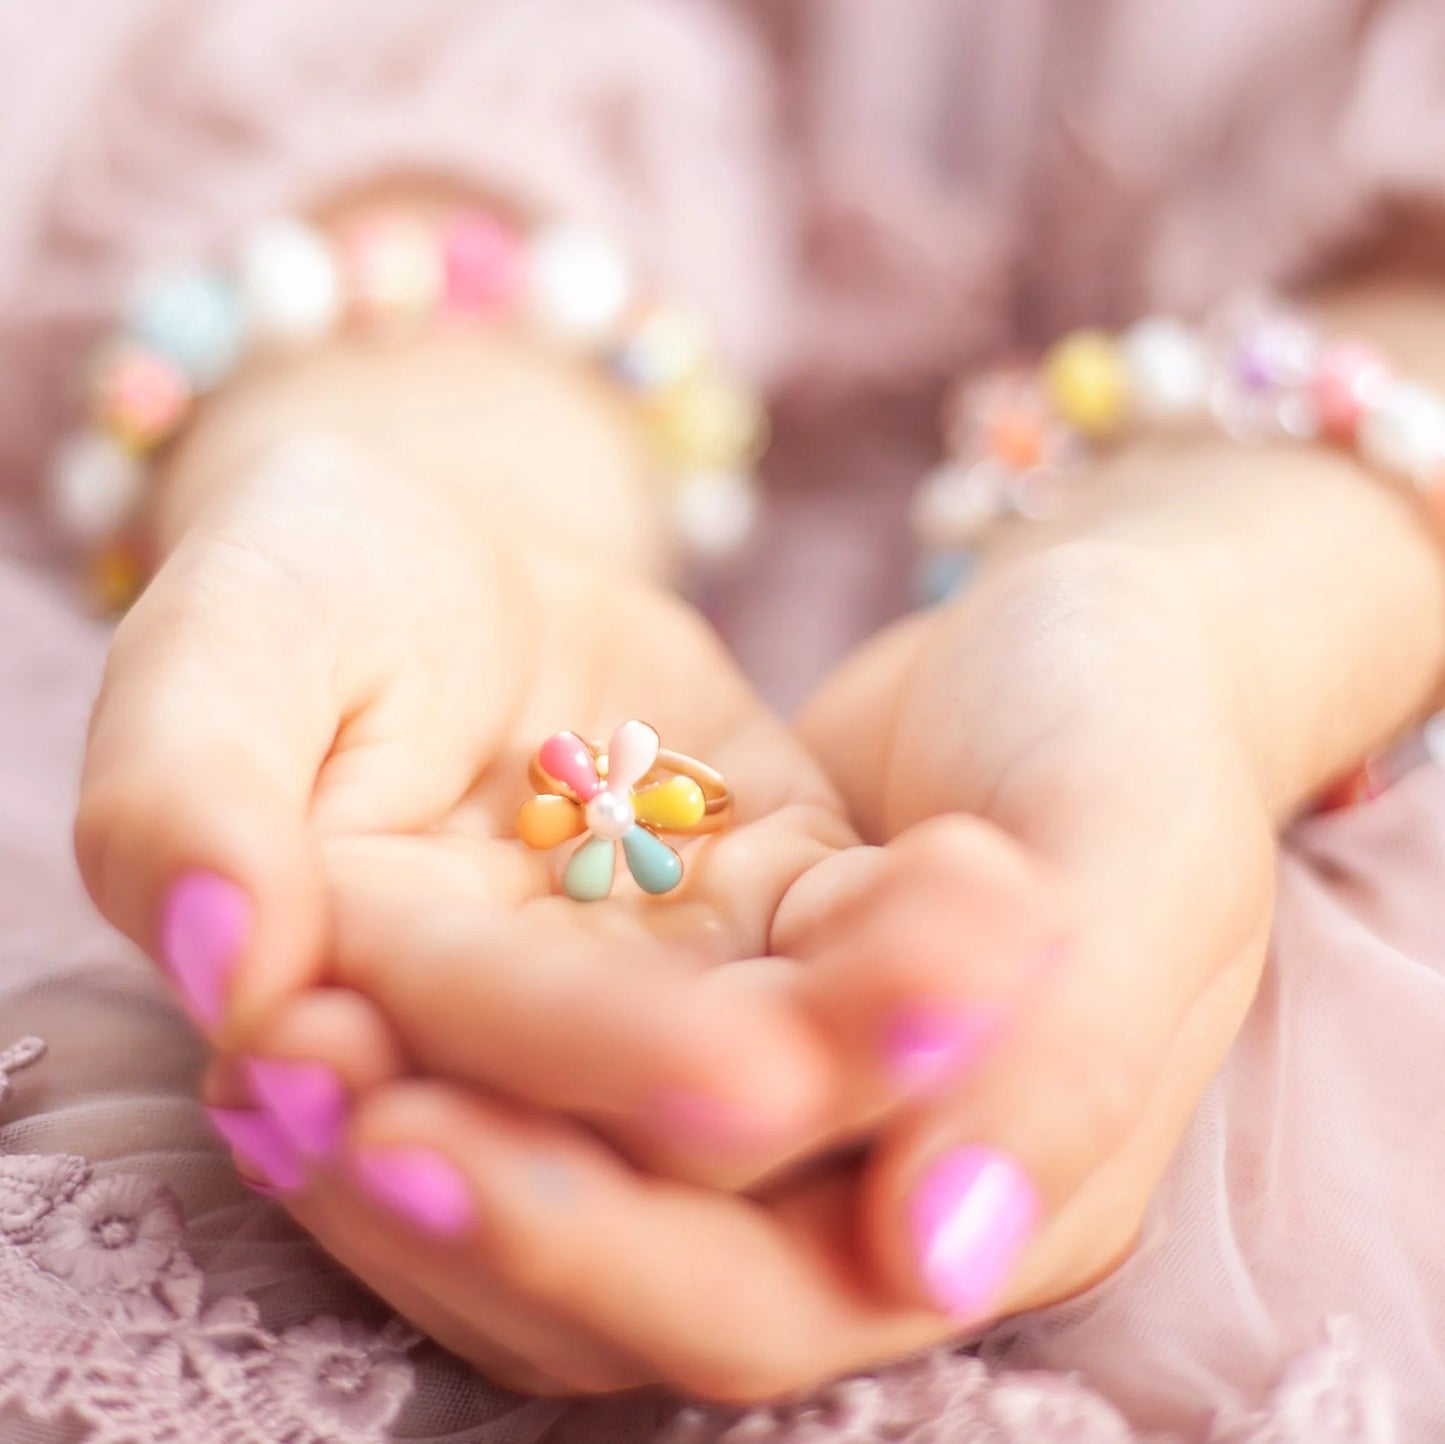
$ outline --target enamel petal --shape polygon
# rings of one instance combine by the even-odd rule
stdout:
[[[518,814],[516,823],[518,838],[529,847],[540,850],[550,849],[571,838],[579,835],[587,828],[582,807],[570,798],[549,794],[536,796],[523,805]]]
[[[617,791],[627,793],[651,770],[657,758],[660,742],[657,732],[646,723],[634,720],[623,723],[616,729],[609,744],[608,759],[608,786]]]
[[[675,776],[642,789],[633,796],[636,819],[640,822],[664,831],[687,831],[697,826],[705,816],[706,802],[702,788],[694,779],[683,776]]]
[[[592,838],[582,844],[571,857],[564,872],[563,887],[568,897],[580,902],[600,900],[607,897],[611,889],[615,856],[615,844],[608,839]]]
[[[622,844],[630,872],[643,891],[655,895],[666,893],[677,886],[682,877],[682,860],[674,850],[642,827],[635,827],[622,838]]]
[[[583,802],[589,801],[603,786],[590,750],[584,740],[570,732],[561,732],[548,738],[539,749],[538,760],[547,775],[566,786]]]

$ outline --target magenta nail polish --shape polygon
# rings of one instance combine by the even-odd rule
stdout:
[[[244,1069],[253,1098],[262,1105],[294,1149],[305,1158],[330,1157],[338,1148],[349,1108],[347,1093],[335,1072],[323,1064],[306,1061],[250,1059]]]
[[[294,1148],[273,1120],[264,1111],[208,1108],[206,1112],[213,1126],[230,1147],[278,1189],[289,1192],[299,1187],[304,1177],[301,1162]]]
[[[211,872],[197,871],[183,875],[173,885],[163,904],[160,931],[161,956],[194,1016],[207,1028],[215,1028],[223,1016],[227,983],[249,940],[254,910],[246,892],[231,881]]]
[[[442,1239],[455,1239],[466,1233],[471,1226],[474,1213],[470,1187],[462,1174],[450,1161],[429,1148],[412,1146],[365,1149],[354,1158],[352,1168],[358,1184],[372,1199],[424,1232]]]
[[[997,1149],[966,1145],[937,1159],[914,1193],[910,1209],[912,1240],[920,1275],[938,1304],[952,1316],[974,1320],[984,1317],[1006,1281],[1036,1225],[1040,1210],[1037,1190],[1017,1162]]]
[[[955,1081],[971,1067],[1002,1026],[1008,1011],[1001,1005],[982,1005],[967,1009],[949,1009],[916,1005],[899,1008],[885,1028],[883,1038],[883,1057],[893,1083],[904,1093],[928,1093]]]

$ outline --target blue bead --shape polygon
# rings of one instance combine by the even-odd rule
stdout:
[[[210,389],[226,379],[240,360],[245,338],[244,318],[237,290],[222,275],[202,270],[182,270],[159,276],[141,286],[130,309],[128,329],[133,337],[171,361],[196,390]]]
[[[966,550],[943,553],[926,558],[918,569],[915,579],[915,589],[922,605],[934,605],[948,600],[966,587],[977,569],[979,559],[976,552]]]
[[[682,873],[682,861],[675,851],[641,826],[634,826],[621,840],[629,869],[639,886],[648,894],[659,895],[670,891],[680,883]]]

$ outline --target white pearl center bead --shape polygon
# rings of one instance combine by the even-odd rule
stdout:
[[[635,812],[631,799],[617,792],[604,790],[595,796],[586,804],[585,819],[589,830],[597,837],[614,841],[619,840],[636,824]]]

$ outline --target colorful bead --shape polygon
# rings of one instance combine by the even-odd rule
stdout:
[[[622,840],[635,826],[636,818],[632,803],[626,792],[609,787],[594,796],[587,804],[583,814],[587,828],[594,836],[613,841]]]
[[[1325,435],[1339,442],[1352,442],[1367,408],[1383,399],[1391,379],[1391,370],[1384,356],[1372,347],[1358,342],[1344,341],[1327,345],[1321,353],[1313,381],[1314,398],[1321,428]]]
[[[707,329],[698,318],[687,312],[667,307],[654,307],[635,323],[607,358],[608,367],[621,384],[639,393],[652,394],[678,385],[701,369],[709,352]]]
[[[672,521],[675,534],[692,556],[703,561],[721,561],[738,553],[756,528],[760,507],[759,498],[751,477],[744,473],[718,470],[691,473],[682,483],[672,499]]]
[[[1128,378],[1118,346],[1105,332],[1086,330],[1076,332],[1064,338],[1047,354],[1044,364],[1044,377],[1051,398],[1060,416],[1087,436],[1098,437],[1112,432],[1124,418],[1128,399]]]
[[[238,286],[249,332],[258,344],[296,346],[321,340],[334,329],[342,308],[341,280],[335,257],[325,237],[313,227],[293,218],[274,218],[258,225],[242,238],[235,255]]]
[[[339,242],[352,305],[362,323],[382,331],[402,331],[423,322],[434,314],[442,294],[444,277],[440,251],[432,229],[415,217],[401,214],[369,217],[344,229]]]
[[[143,588],[144,572],[140,557],[134,549],[122,543],[114,543],[93,555],[88,564],[87,586],[91,601],[96,610],[104,614],[125,610],[133,604]]]
[[[580,225],[563,225],[543,229],[533,237],[528,257],[528,287],[532,313],[545,332],[576,345],[602,345],[615,333],[633,297],[634,282],[624,254],[603,237]]]
[[[155,276],[139,285],[129,308],[127,329],[132,337],[170,361],[195,391],[208,390],[226,379],[238,363],[247,332],[236,286],[219,274],[208,270],[188,269]]]
[[[949,549],[966,546],[980,537],[1002,513],[999,485],[1002,479],[995,469],[984,463],[966,467],[951,461],[938,465],[925,476],[913,498],[910,518],[913,530],[923,544],[931,549]]]
[[[514,232],[497,219],[483,212],[469,212],[455,219],[442,234],[442,253],[445,301],[449,310],[459,315],[471,316],[502,311],[511,305],[519,293],[526,273],[523,247]]]
[[[652,409],[653,430],[660,450],[678,465],[686,467],[731,469],[749,464],[759,456],[765,443],[766,421],[762,407],[754,396],[716,376],[699,374],[665,395]]]
[[[186,379],[166,356],[131,342],[118,342],[99,356],[92,375],[92,401],[96,421],[118,440],[135,451],[145,451],[165,441],[180,424],[192,399]]]
[[[1144,420],[1174,422],[1200,415],[1208,399],[1210,363],[1207,348],[1198,336],[1181,322],[1158,317],[1140,321],[1126,332],[1120,342],[1133,412]]]
[[[1406,478],[1423,487],[1435,486],[1445,473],[1445,401],[1429,389],[1409,382],[1396,382],[1386,387],[1382,396],[1364,412],[1357,431],[1361,454],[1368,463]]]
[[[938,553],[925,558],[914,579],[915,590],[922,605],[938,605],[958,594],[971,581],[979,566],[979,553],[968,550],[958,550]]]
[[[84,431],[71,438],[60,448],[50,475],[48,498],[50,514],[61,532],[71,541],[94,546],[117,532],[133,512],[142,490],[142,468],[136,457],[110,437],[94,431]]]

